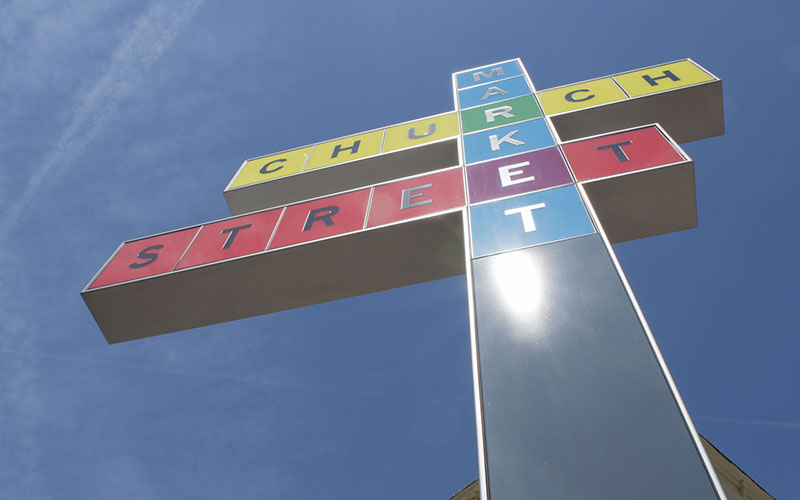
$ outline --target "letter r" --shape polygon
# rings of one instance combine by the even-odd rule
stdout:
[[[510,113],[513,108],[510,106],[501,106],[501,107],[485,110],[485,114],[487,123],[491,123],[495,121],[495,116],[501,116],[505,118],[512,118],[515,116]]]

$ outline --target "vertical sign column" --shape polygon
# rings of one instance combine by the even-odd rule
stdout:
[[[481,489],[482,498],[501,500],[523,498],[719,498],[680,407],[608,247],[593,219],[533,94],[534,89],[519,59],[453,74],[453,82],[462,135],[461,144],[468,199],[467,226],[470,248],[467,263],[474,358]]]

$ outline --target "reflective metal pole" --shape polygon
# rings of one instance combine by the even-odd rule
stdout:
[[[468,277],[473,348],[482,499],[545,498],[715,499],[725,497],[677,392],[583,187],[578,184],[546,119],[542,115],[529,78],[518,59],[454,74],[453,79],[456,105],[460,119],[465,187],[470,202],[466,214]],[[614,143],[595,147],[622,162],[623,145]]]

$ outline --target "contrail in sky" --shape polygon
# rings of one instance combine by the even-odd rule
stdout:
[[[72,111],[73,119],[60,135],[53,146],[34,170],[18,198],[10,204],[0,222],[0,241],[4,240],[9,231],[18,221],[24,210],[37,193],[45,179],[53,176],[51,172],[57,165],[60,172],[71,163],[99,133],[105,123],[122,101],[130,97],[143,80],[143,75],[173,42],[201,4],[203,0],[185,0],[183,1],[156,2],[133,22],[132,28],[115,50],[105,71],[81,97],[77,106]]]
[[[154,3],[131,23],[131,27],[114,51],[103,72],[76,100],[78,104],[70,110],[71,120],[42,160],[38,162],[17,198],[7,205],[0,219],[0,242],[5,241],[9,232],[20,220],[25,210],[36,197],[46,179],[50,180],[70,166],[96,136],[121,103],[132,95],[141,84],[147,71],[173,42],[201,5],[202,0],[184,0]],[[39,448],[34,430],[35,422],[42,418],[43,409],[39,396],[39,369],[37,363],[22,357],[3,359],[3,378],[0,382],[0,390],[10,411],[0,413],[0,429],[14,429],[13,435],[5,435],[0,455],[0,496],[4,498],[41,498],[45,487],[44,473],[40,464]],[[15,310],[21,291],[3,290],[0,296],[0,322],[3,326],[2,344],[25,350],[33,350],[33,340],[27,321]],[[12,26],[14,21],[6,18],[4,22]]]
[[[695,417],[694,420],[745,425],[768,427],[791,428],[796,429],[800,429],[800,422],[767,420],[730,418],[718,417]]]

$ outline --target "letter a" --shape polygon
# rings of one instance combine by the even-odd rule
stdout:
[[[488,88],[481,100],[485,100],[490,97],[496,95],[506,95],[509,93],[498,87],[493,86]]]

